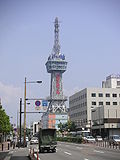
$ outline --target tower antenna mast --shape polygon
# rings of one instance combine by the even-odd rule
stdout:
[[[59,56],[60,52],[59,38],[59,24],[57,16],[55,19],[54,26],[55,26],[54,33],[55,34],[54,41],[54,45],[53,49],[56,56]]]

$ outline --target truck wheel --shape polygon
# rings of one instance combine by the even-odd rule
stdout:
[[[53,153],[56,152],[56,149],[53,149],[52,151]]]
[[[50,151],[48,148],[47,150],[48,154]]]
[[[39,149],[39,153],[43,153],[43,149]]]

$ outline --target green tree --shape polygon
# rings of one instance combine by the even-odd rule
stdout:
[[[69,120],[67,123],[67,130],[71,131],[75,131],[76,130],[76,126],[75,123]]]
[[[59,131],[62,133],[64,131],[75,131],[76,129],[76,127],[75,123],[69,120],[70,121],[66,121],[68,122],[63,124],[60,122],[60,124],[58,124]]]
[[[5,133],[6,134],[10,132],[11,128],[10,119],[9,121],[9,116],[6,114],[4,108],[3,110],[1,105],[0,108],[0,133]]]
[[[63,124],[60,122],[58,125],[59,130],[62,134],[63,130]]]

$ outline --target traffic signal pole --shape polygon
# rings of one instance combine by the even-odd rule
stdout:
[[[21,145],[21,127],[22,115],[21,117],[22,113],[22,98],[20,98],[20,147]]]

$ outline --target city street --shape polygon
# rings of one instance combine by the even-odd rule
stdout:
[[[10,151],[9,153],[4,160],[29,160],[28,153],[29,155],[29,149],[27,148],[17,148],[15,149]]]
[[[108,149],[104,148],[97,147],[91,144],[72,144],[74,143],[70,144],[71,143],[58,142],[57,152],[55,153],[41,153],[40,155],[40,159],[43,160],[57,160],[55,159],[60,160],[114,160],[112,159],[116,160],[119,160],[120,158],[120,154],[119,150]]]
[[[119,149],[112,149],[108,148],[98,147],[96,145],[92,144],[78,144],[63,142],[58,142],[57,149],[56,148],[56,153],[50,153],[44,152],[46,153],[40,153],[39,156],[40,160],[75,160],[119,160],[120,154]],[[38,145],[28,145],[28,147],[26,148],[16,148],[9,151],[11,152],[9,152],[4,160],[29,160],[28,154],[29,156],[29,151],[30,147],[34,148],[36,152],[38,149]],[[1,158],[0,160],[2,160]]]

